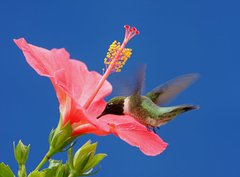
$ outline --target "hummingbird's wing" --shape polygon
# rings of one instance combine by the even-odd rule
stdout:
[[[144,87],[145,78],[146,66],[147,65],[143,65],[139,68],[138,69],[136,75],[136,80],[135,87],[133,91],[133,94],[136,94],[141,95],[143,87]]]
[[[133,99],[134,101],[134,105],[131,106],[136,106],[141,104],[141,95],[144,84],[145,78],[146,65],[143,65],[139,68],[138,69],[136,75],[136,80],[134,89],[132,95],[130,96],[132,101]]]
[[[176,96],[182,91],[188,87],[191,83],[197,79],[199,75],[195,73],[191,74],[189,74],[183,75],[167,82],[154,89],[145,95],[149,98],[156,104],[159,105],[161,105],[167,102]]]
[[[140,95],[141,95],[142,91],[144,88],[145,82],[144,84],[145,79],[145,75],[146,65],[141,64],[141,65],[138,66],[128,71],[123,73],[120,75],[112,75],[110,79],[111,83],[114,85],[113,94],[118,95],[124,96],[129,97],[127,96],[133,95],[137,93]]]

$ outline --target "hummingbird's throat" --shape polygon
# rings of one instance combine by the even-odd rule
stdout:
[[[129,102],[130,104],[130,98],[128,97],[126,97],[124,101],[123,108],[123,112],[126,116],[127,115],[130,113]]]

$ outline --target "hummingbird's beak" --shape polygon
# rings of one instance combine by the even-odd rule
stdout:
[[[98,119],[103,116],[107,114],[104,110],[97,118]]]
[[[103,116],[102,114],[98,116],[97,119],[98,119]]]

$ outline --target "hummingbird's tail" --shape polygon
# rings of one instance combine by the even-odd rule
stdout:
[[[199,106],[191,105],[180,105],[178,106],[174,106],[173,109],[168,113],[172,114],[171,113],[176,116],[176,115],[189,111],[199,109]]]
[[[188,111],[199,109],[199,106],[191,105],[177,105],[179,106],[165,107],[165,109],[162,114],[161,114],[159,118],[164,122],[167,122],[173,119],[180,114]]]
[[[197,109],[199,109],[199,106],[191,105],[179,105],[181,106],[177,106],[177,108],[175,110],[177,113],[178,111],[182,113],[185,112]]]

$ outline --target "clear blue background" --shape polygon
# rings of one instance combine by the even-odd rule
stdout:
[[[240,3],[236,0],[204,0],[200,1],[182,0],[173,0],[163,1],[153,0],[131,1],[82,0],[22,1],[1,1],[0,10],[0,99],[0,118],[1,122],[0,135],[0,160],[10,165],[16,173],[17,165],[13,158],[12,142],[21,139],[26,143],[31,143],[31,151],[27,165],[29,171],[34,168],[48,149],[48,133],[56,126],[59,116],[58,105],[54,90],[49,80],[39,76],[29,67],[20,51],[13,42],[13,38],[25,37],[30,43],[50,49],[64,47],[70,52],[72,58],[77,58],[85,62],[91,70],[96,70],[100,72],[103,67],[103,59],[110,43],[115,39],[121,41],[123,37],[123,24],[135,25],[142,33],[128,44],[133,50],[133,54],[123,71],[132,70],[139,63],[147,63],[146,90],[149,90],[161,83],[176,76],[186,73],[195,72],[200,73],[201,77],[196,83],[178,97],[172,104],[187,103],[194,103],[201,106],[200,110],[184,114],[160,129],[157,133],[170,145],[161,155],[154,157],[145,156],[136,148],[130,146],[114,136],[98,137],[90,135],[78,141],[78,146],[90,138],[94,141],[99,141],[98,152],[107,152],[108,156],[101,164],[103,169],[96,176],[114,177],[131,176],[147,177],[151,176],[168,177],[236,177],[240,176],[239,168],[240,150],[239,130],[240,120],[239,106],[240,90],[239,78],[240,40]],[[59,155],[55,158],[65,158],[65,155]]]

